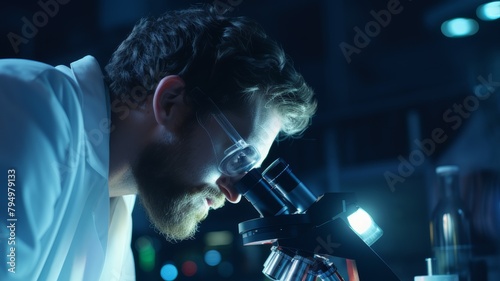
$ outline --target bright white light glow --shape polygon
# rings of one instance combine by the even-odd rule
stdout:
[[[490,21],[495,20],[500,18],[500,1],[493,1],[495,2],[490,2],[482,5],[477,8],[476,13],[479,18],[486,21]]]
[[[361,208],[357,208],[359,209],[347,217],[348,222],[350,226],[363,241],[369,246],[370,246],[380,238],[383,234],[382,229],[376,224],[368,213]]]
[[[348,217],[348,221],[351,226],[357,233],[361,235],[365,233],[370,227],[373,223],[373,221],[369,214],[365,211],[363,209],[359,208],[358,210],[349,216]]]
[[[456,18],[444,22],[441,26],[441,30],[444,35],[448,37],[462,37],[474,35],[478,31],[479,27],[478,23],[474,19],[462,18]]]

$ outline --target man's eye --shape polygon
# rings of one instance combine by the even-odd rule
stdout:
[[[236,154],[234,158],[233,159],[233,163],[235,163],[248,162],[248,158],[245,153],[239,152],[241,153]]]

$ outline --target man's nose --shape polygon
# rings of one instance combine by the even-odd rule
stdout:
[[[221,175],[217,180],[216,183],[221,191],[223,192],[226,197],[227,200],[232,203],[238,203],[241,199],[241,194],[239,194],[235,187],[235,183],[240,180],[243,176],[243,175],[235,177],[230,177],[225,175]]]

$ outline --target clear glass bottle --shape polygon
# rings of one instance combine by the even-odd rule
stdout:
[[[436,263],[435,274],[458,274],[460,281],[470,281],[470,275],[469,262],[471,258],[471,249],[470,226],[468,215],[465,205],[460,197],[459,170],[458,166],[440,166],[436,168],[436,173],[439,180],[440,197],[438,202],[432,213],[430,224],[430,235],[433,252]]]

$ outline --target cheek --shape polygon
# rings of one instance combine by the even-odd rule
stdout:
[[[209,150],[202,151],[194,157],[192,172],[187,176],[192,178],[197,181],[196,184],[203,184],[214,183],[218,176],[218,171],[217,164],[213,155]]]
[[[217,158],[214,153],[214,148],[209,138],[203,134],[194,134],[194,135],[190,142],[183,146],[186,166],[185,169],[185,178],[193,184],[199,185],[200,184],[214,183],[218,176],[218,163]]]

